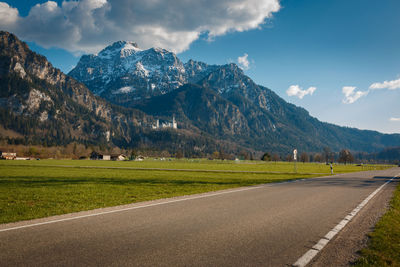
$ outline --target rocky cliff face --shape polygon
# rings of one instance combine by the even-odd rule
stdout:
[[[184,65],[186,76],[186,82],[189,83],[197,83],[202,79],[208,75],[210,73],[218,69],[221,66],[215,65],[209,65],[203,62],[195,61],[191,59],[186,63]]]
[[[36,135],[40,132],[45,139],[64,141],[81,139],[91,142],[101,141],[110,142],[113,136],[119,136],[123,135],[118,127],[122,125],[126,128],[136,127],[146,122],[146,116],[138,111],[130,112],[130,115],[114,111],[111,104],[97,97],[83,84],[64,74],[49,63],[46,58],[31,51],[26,44],[22,42],[15,36],[6,32],[0,32],[0,85],[1,89],[0,98],[0,107],[3,111],[4,120],[8,121],[8,126],[23,128],[25,136]],[[123,136],[129,141],[130,137],[128,134]],[[30,129],[23,125],[31,125]]]
[[[228,99],[234,99],[234,96],[239,96],[261,108],[268,111],[271,109],[270,101],[268,94],[269,89],[259,86],[256,84],[247,76],[242,72],[244,71],[235,64],[231,63],[226,65],[220,66],[203,77],[198,83],[217,92],[222,96]],[[244,103],[237,102],[238,106]]]
[[[3,66],[0,70],[0,75],[4,76],[15,75],[26,82],[33,83],[39,80],[46,83],[51,86],[60,89],[65,94],[69,96],[76,104],[85,105],[91,111],[95,112],[95,114],[107,120],[111,120],[111,114],[110,105],[103,100],[97,98],[81,83],[64,74],[58,69],[54,68],[46,59],[46,58],[31,51],[26,44],[17,39],[14,35],[4,32],[0,32],[0,51],[1,61]],[[39,99],[45,100],[51,98],[47,95],[55,93],[43,87],[41,93],[33,93],[26,91],[28,95],[27,101],[40,101]],[[14,88],[8,88],[10,91]],[[32,90],[39,90],[30,88]],[[29,107],[31,104],[27,103]],[[32,97],[36,95],[37,97]]]

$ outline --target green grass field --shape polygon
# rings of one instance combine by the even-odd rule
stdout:
[[[199,159],[184,159],[178,160],[174,159],[170,160],[148,159],[143,161],[115,161],[69,160],[43,160],[37,161],[33,160],[29,161],[0,161],[0,166],[4,165],[15,165],[19,166],[24,165],[43,166],[47,165],[58,166],[85,166],[108,167],[144,168],[176,169],[215,170],[238,171],[274,172],[284,172],[289,173],[294,172],[294,162],[275,162],[253,161],[238,161],[240,162],[231,161]],[[303,163],[297,162],[297,171],[300,173],[330,173],[330,168],[328,165],[321,163]],[[351,172],[376,169],[384,169],[392,166],[378,165],[370,165],[358,166],[349,164],[347,165],[334,165],[334,172],[337,173]]]
[[[400,184],[399,184],[394,194],[389,211],[385,214],[377,224],[373,233],[370,234],[370,240],[367,248],[366,248],[361,251],[361,256],[355,265],[356,266],[374,266],[378,267],[385,266],[400,266]]]
[[[315,177],[330,173],[330,167],[324,164],[306,163],[297,163],[297,173],[294,173],[294,163],[249,161],[238,163],[231,161],[189,160],[172,160],[163,161],[150,159],[140,162],[131,161],[123,162],[79,160],[6,161],[0,161],[0,223],[12,222],[98,208],[125,204],[149,200],[199,193],[237,187],[254,185],[294,179]],[[334,169],[336,173],[359,171],[374,168],[385,168],[381,166],[375,166],[335,165]],[[215,172],[206,172],[213,169]],[[154,170],[158,168],[167,170]]]

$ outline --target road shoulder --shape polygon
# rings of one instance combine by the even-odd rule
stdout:
[[[359,256],[358,251],[367,246],[368,238],[368,233],[372,232],[376,224],[389,207],[390,201],[393,195],[393,193],[399,181],[395,180],[386,186],[357,214],[335,238],[335,239],[328,243],[324,249],[312,260],[308,266],[318,267],[319,266],[348,266],[356,260]]]

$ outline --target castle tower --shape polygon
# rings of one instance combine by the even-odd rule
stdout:
[[[172,125],[173,129],[177,129],[177,123],[175,119],[175,116],[173,116],[173,120]]]

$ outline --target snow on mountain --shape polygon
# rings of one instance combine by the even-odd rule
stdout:
[[[114,94],[124,94],[129,93],[135,90],[135,88],[131,86],[124,86],[126,87],[119,88],[119,89],[112,92]]]
[[[200,80],[202,79],[208,74],[214,71],[220,67],[221,66],[215,65],[208,65],[208,64],[190,59],[187,63],[184,64],[185,70],[186,70],[187,80],[190,83],[196,83]]]
[[[189,82],[193,83],[196,82],[219,66],[209,65],[191,60],[184,65],[175,54],[162,48],[152,48],[145,50],[140,49],[136,43],[124,41],[118,41],[107,47],[101,51],[96,55],[83,55],[77,65],[69,74],[71,76],[87,85],[94,93],[119,104],[136,101],[169,92]],[[135,88],[135,90],[121,89],[123,88]]]
[[[173,52],[160,48],[152,48],[145,50],[140,49],[135,42],[118,41],[102,50],[96,55],[83,55],[77,65],[69,74],[76,79],[84,83],[90,90],[114,103],[131,107],[142,101],[151,97],[168,93],[187,83],[196,83],[214,90],[227,99],[236,99],[240,95],[264,109],[269,110],[269,99],[266,90],[256,85],[236,64],[216,65],[209,65],[205,63],[191,60],[184,64],[180,60]]]
[[[187,80],[183,63],[179,60],[175,54],[164,49],[160,48],[153,48],[145,50],[140,49],[136,43],[123,41],[119,41],[105,48],[96,55],[86,55],[82,56],[78,64],[69,74],[69,75],[86,84],[95,94],[100,95],[111,100],[115,95],[128,94],[130,99],[141,99],[156,95],[163,94],[177,88],[186,83]],[[136,90],[116,90],[116,88],[131,88],[132,86]]]

